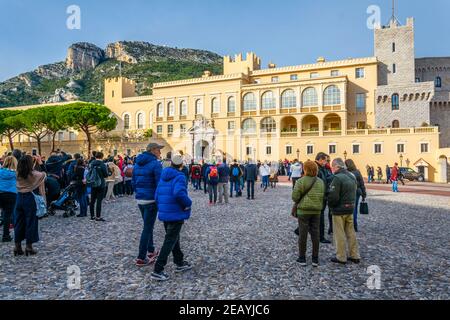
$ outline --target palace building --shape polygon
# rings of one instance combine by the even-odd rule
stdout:
[[[151,96],[136,96],[134,81],[122,77],[105,80],[105,103],[119,119],[118,129],[97,143],[99,149],[112,153],[136,153],[143,150],[149,141],[141,137],[152,128],[153,139],[166,146],[162,153],[170,151],[181,152],[189,159],[201,160],[213,158],[267,160],[276,161],[282,159],[313,159],[321,150],[333,157],[352,158],[364,174],[366,165],[385,167],[394,163],[423,172],[427,180],[445,183],[450,182],[450,80],[450,58],[428,58],[416,59],[414,49],[414,22],[411,17],[403,27],[394,17],[387,26],[378,27],[375,31],[374,56],[336,61],[328,61],[321,57],[313,64],[279,67],[271,63],[264,69],[260,58],[254,53],[224,57],[222,75],[214,75],[206,70],[201,78],[155,83]]]

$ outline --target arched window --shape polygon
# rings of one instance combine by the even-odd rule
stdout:
[[[283,92],[281,98],[281,108],[295,108],[297,105],[296,98],[294,90],[288,89]]]
[[[174,105],[173,102],[169,102],[168,105],[168,117],[174,117],[175,111]]]
[[[195,105],[195,113],[196,115],[200,115],[203,114],[203,103],[201,99],[197,99],[199,100],[196,100]]]
[[[341,102],[341,97],[340,90],[337,86],[333,85],[328,87],[327,87],[324,92],[324,105],[328,105],[326,106],[333,105],[339,105]]]
[[[143,113],[139,113],[137,116],[137,129],[143,129],[144,127],[144,115]]]
[[[302,105],[305,107],[313,106],[317,106],[318,104],[318,98],[317,94],[316,89],[311,87],[312,88],[308,88],[303,91],[302,100]]]
[[[229,97],[228,99],[228,103],[227,107],[228,113],[234,113],[236,110],[236,102],[234,97]]]
[[[435,82],[435,87],[440,88],[442,87],[442,81],[441,77],[437,76],[439,77],[436,77]]]
[[[213,98],[211,101],[211,113],[218,114],[216,113],[220,113],[220,107],[219,100],[217,98]]]
[[[125,116],[124,114],[124,128],[125,130],[129,130],[130,128],[130,115],[126,114]]]
[[[249,119],[244,120],[242,124],[242,129],[244,133],[245,134],[256,133],[256,123],[253,119],[249,118]]]
[[[392,110],[399,110],[399,95],[397,94],[393,94],[391,98],[392,106]]]
[[[186,100],[185,102],[184,100],[180,102],[180,115],[183,116],[187,116],[187,105]]]
[[[266,91],[262,96],[262,102],[261,109],[264,110],[275,109],[276,107],[276,100],[272,91]]]
[[[164,108],[162,103],[159,103],[157,106],[157,116],[158,118],[162,118],[164,115]]]
[[[275,132],[276,130],[276,123],[274,119],[270,117],[266,118],[264,118],[261,122],[261,132]]]
[[[244,96],[243,101],[243,111],[252,111],[256,110],[256,102],[255,95],[252,93],[248,93]]]
[[[400,128],[400,124],[398,120],[394,120],[392,123],[392,128]]]

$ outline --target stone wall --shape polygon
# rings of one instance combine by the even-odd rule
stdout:
[[[376,116],[376,127],[391,127],[394,120],[399,120],[401,128],[412,127],[420,127],[424,122],[430,125],[430,102],[434,94],[434,83],[430,82],[423,83],[399,85],[379,86],[376,91],[376,108],[375,112]],[[391,99],[393,94],[399,94],[399,110],[392,110],[392,101]]]

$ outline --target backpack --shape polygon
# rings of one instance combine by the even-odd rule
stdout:
[[[210,169],[209,177],[212,178],[217,178],[218,176],[218,170],[216,166],[212,166]]]
[[[124,173],[127,178],[132,178],[133,174],[133,167],[127,167]]]
[[[240,173],[240,171],[238,167],[234,167],[232,171],[233,178],[234,177],[238,177]]]
[[[86,178],[87,184],[89,184],[92,188],[96,188],[101,186],[102,182],[101,178],[98,172],[98,166],[90,166],[90,168]]]

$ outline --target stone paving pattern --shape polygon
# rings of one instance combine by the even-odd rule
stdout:
[[[360,265],[335,265],[328,261],[333,255],[333,245],[321,245],[319,269],[312,269],[310,257],[306,268],[297,264],[297,237],[293,232],[297,221],[290,217],[290,187],[280,186],[275,190],[269,190],[264,194],[257,188],[257,200],[249,201],[244,198],[231,198],[231,204],[209,208],[204,193],[190,192],[194,202],[192,217],[182,229],[181,244],[187,258],[195,267],[185,274],[175,274],[171,258],[166,270],[172,278],[166,283],[156,283],[149,278],[153,267],[138,268],[134,265],[142,226],[141,217],[133,198],[121,198],[116,203],[105,205],[104,214],[107,223],[92,222],[85,218],[62,218],[62,214],[40,221],[41,242],[35,246],[39,253],[33,257],[12,257],[13,244],[0,244],[0,299],[253,299],[450,299],[450,257],[450,198],[434,196],[401,193],[397,194],[378,190],[369,190],[370,216],[359,216],[360,231],[358,235],[362,260]],[[381,269],[382,290],[368,290],[366,283],[368,278],[367,269],[369,265],[378,265]],[[67,266],[76,265],[81,269],[81,290],[67,290]],[[162,224],[158,221],[155,228],[156,246],[161,246],[164,234]]]

